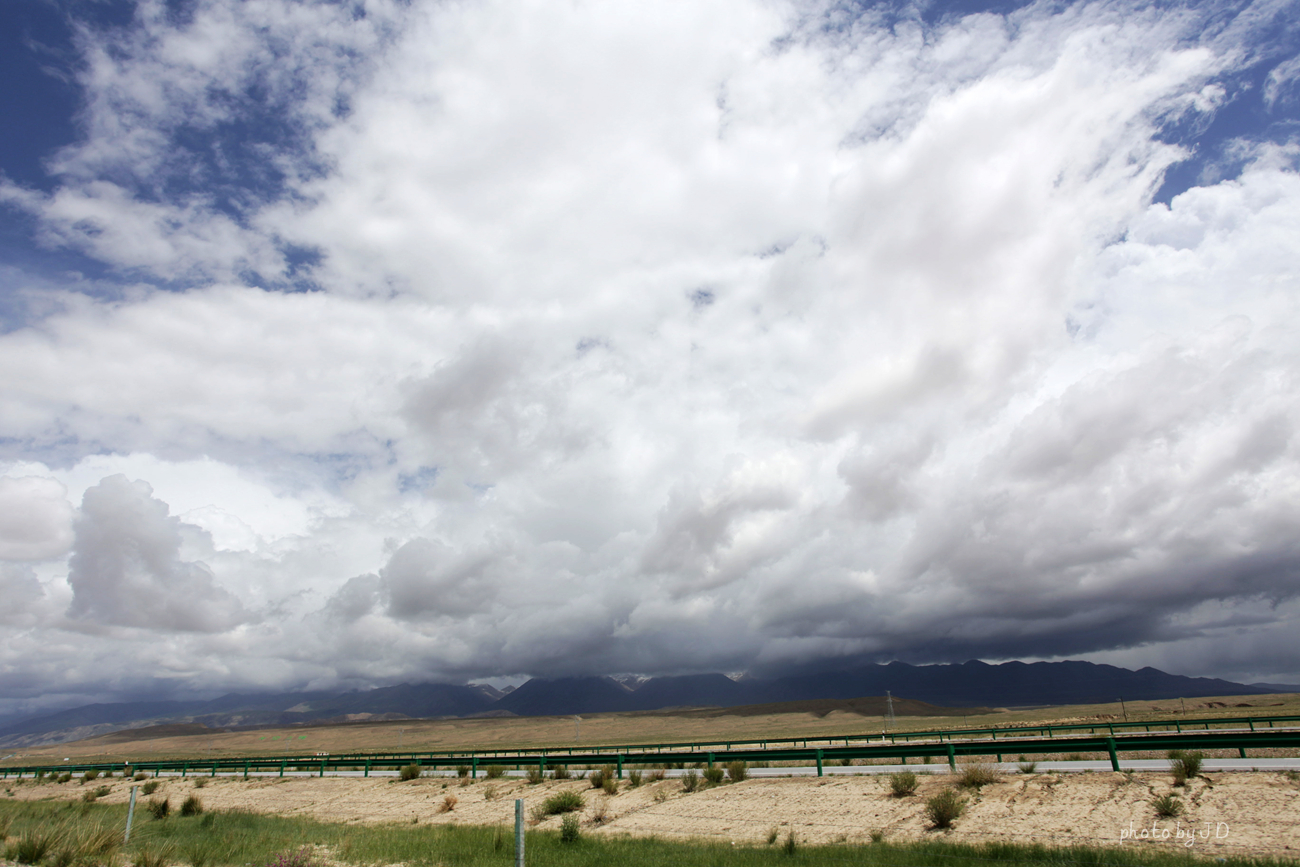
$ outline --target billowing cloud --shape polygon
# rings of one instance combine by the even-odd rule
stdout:
[[[249,618],[237,599],[219,586],[212,571],[202,562],[181,560],[182,523],[168,514],[167,504],[154,498],[148,483],[130,481],[125,475],[110,476],[85,492],[76,529],[76,538],[67,576],[74,595],[67,614],[75,620],[101,625],[134,627],[160,631],[221,632]]]
[[[194,2],[184,16],[143,0],[129,26],[79,30],[82,137],[50,158],[49,189],[2,188],[54,255],[72,249],[108,267],[102,279],[31,278],[23,322],[0,336],[0,538],[30,599],[22,635],[0,648],[0,670],[35,671],[29,648],[52,635],[53,656],[97,658],[117,690],[158,688],[133,667],[134,631],[154,634],[169,681],[186,689],[362,685],[405,679],[787,667],[829,658],[933,661],[1074,655],[1200,674],[1283,680],[1296,668],[1298,443],[1300,195],[1294,127],[1295,33],[1260,29],[1296,4],[1150,6],[1123,2],[1030,3],[999,14],[913,6],[713,0],[685,5],[390,2]],[[1223,135],[1247,100],[1269,124]],[[87,694],[80,674],[50,674],[71,694]]]

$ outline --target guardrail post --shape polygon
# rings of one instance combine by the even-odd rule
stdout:
[[[823,750],[817,748],[816,753],[816,758],[817,776],[823,776]]]
[[[515,861],[516,867],[524,867],[525,863],[524,804],[523,799],[515,799]]]
[[[1255,731],[1254,724],[1254,720],[1248,717],[1247,721],[1251,732]]]
[[[1116,748],[1116,743],[1113,737],[1107,737],[1107,746],[1112,769],[1115,773],[1121,770],[1119,765]]]
[[[243,779],[246,781],[248,779],[249,769],[249,762],[246,760],[244,763],[243,775]]]
[[[286,760],[282,760],[279,767],[279,777],[283,778],[286,764]]]
[[[188,762],[184,762],[182,770],[182,778],[185,778],[187,776],[188,766]]]
[[[950,740],[947,745],[947,750],[948,762],[950,766],[950,770],[955,773],[956,772],[955,761],[955,749]]]
[[[475,755],[471,757],[471,779],[477,779],[478,757]]]
[[[371,764],[371,760],[367,758],[365,766],[365,771],[363,776],[368,778],[370,771]]]
[[[623,778],[623,755],[619,754],[617,757],[617,779],[622,780]]]
[[[714,763],[714,755],[711,751],[707,755],[707,767],[712,770]]]
[[[326,760],[322,759],[319,772],[318,777],[323,778],[325,770],[326,764]]]
[[[1247,758],[1246,751],[1244,747],[1239,747],[1239,757],[1245,759],[1243,758]]]
[[[137,795],[137,786],[130,786],[130,798],[124,838],[124,845],[130,842],[129,841]]]

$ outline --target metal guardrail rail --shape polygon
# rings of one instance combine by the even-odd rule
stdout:
[[[1119,771],[1118,753],[1178,749],[1236,749],[1244,759],[1247,749],[1300,748],[1300,729],[1206,730],[1198,731],[1035,737],[969,738],[802,747],[656,750],[639,749],[571,751],[519,750],[504,756],[502,750],[418,755],[368,754],[283,757],[251,757],[0,767],[1,777],[93,771],[161,773],[234,774],[302,772],[352,772],[391,771],[412,763],[430,769],[466,766],[473,778],[484,765],[545,768],[557,766],[613,764],[620,779],[625,765],[654,765],[706,761],[710,768],[717,762],[798,761],[815,764],[821,776],[824,762],[848,759],[915,758],[944,758],[953,769],[959,756],[996,756],[1000,762],[1003,753],[1034,755],[1069,752],[1108,754],[1113,769]]]

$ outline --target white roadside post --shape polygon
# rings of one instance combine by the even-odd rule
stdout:
[[[523,799],[515,799],[515,859],[516,867],[524,867],[525,862],[524,839],[524,803]]]
[[[129,841],[137,795],[138,786],[130,786],[130,800],[124,838],[124,845],[130,842]]]

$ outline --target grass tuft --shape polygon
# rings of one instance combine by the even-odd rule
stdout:
[[[399,781],[409,781],[414,780],[420,777],[422,773],[421,765],[411,764],[401,768],[399,772]]]
[[[700,787],[700,778],[698,773],[693,769],[689,769],[682,777],[682,791],[689,793],[695,792]]]
[[[1188,752],[1176,749],[1169,751],[1168,756],[1175,786],[1184,786],[1188,780],[1195,779],[1201,772],[1204,755],[1198,751]]]
[[[1175,818],[1182,815],[1185,810],[1185,806],[1177,797],[1170,792],[1152,799],[1151,803],[1155,810],[1158,817],[1165,818]]]
[[[191,795],[184,800],[180,809],[180,816],[185,817],[194,816],[202,814],[204,810],[201,800],[197,796]]]
[[[585,805],[585,800],[582,795],[575,791],[569,790],[564,790],[548,797],[541,803],[541,812],[543,816],[569,813],[583,809]]]
[[[995,766],[986,764],[964,765],[956,785],[962,788],[972,788],[977,789],[1000,781],[1001,773]]]
[[[504,766],[497,764],[486,766],[485,771],[485,775],[487,779],[498,779],[504,776],[506,770]]]

